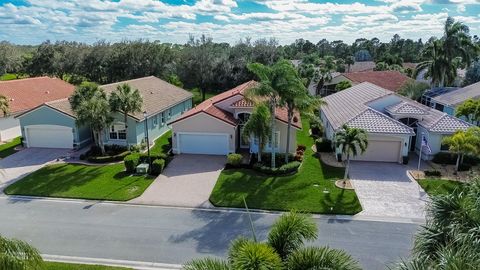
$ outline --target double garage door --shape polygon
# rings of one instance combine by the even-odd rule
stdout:
[[[179,137],[177,143],[178,152],[185,154],[197,154],[220,155],[227,155],[229,152],[229,134],[197,133],[179,133],[178,135]]]
[[[364,154],[356,156],[351,160],[368,161],[391,162],[399,162],[401,154],[401,141],[391,141],[373,140],[369,140],[369,143],[367,149]]]
[[[49,125],[35,125],[31,126],[25,126],[26,139],[28,147],[53,148],[64,148],[69,149],[73,148],[73,133],[72,128],[67,127],[63,126]]]

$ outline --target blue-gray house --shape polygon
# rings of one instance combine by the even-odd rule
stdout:
[[[168,130],[167,122],[173,120],[192,107],[192,93],[152,76],[100,86],[109,94],[120,85],[125,83],[140,91],[143,99],[143,104],[141,112],[129,115],[125,126],[123,114],[115,112],[113,124],[104,133],[104,144],[129,145],[134,145],[145,142],[145,120],[147,122],[150,144]],[[92,140],[91,132],[88,127],[77,125],[75,115],[71,109],[68,99],[62,99],[43,104],[18,116],[24,141],[27,147],[66,148],[80,148],[90,144]],[[129,130],[126,133],[126,125]],[[143,112],[147,113],[145,118]]]

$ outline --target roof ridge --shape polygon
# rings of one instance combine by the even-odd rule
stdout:
[[[156,77],[153,75],[149,75],[151,76],[147,76],[133,79],[123,81],[115,82],[107,84],[101,85],[98,87],[103,87],[110,86],[115,84],[124,83],[140,80],[153,77],[158,79],[160,79]]]
[[[6,83],[17,82],[31,80],[41,79],[45,78],[56,79],[60,80],[60,78],[54,77],[44,76],[40,76],[38,77],[31,77],[19,79],[8,80],[4,81],[0,81],[0,83]],[[62,79],[61,81],[63,81]]]

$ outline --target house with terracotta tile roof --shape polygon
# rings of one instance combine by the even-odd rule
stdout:
[[[127,83],[133,89],[138,89],[143,99],[141,112],[129,114],[125,123],[123,114],[118,112],[113,114],[114,120],[110,127],[104,131],[103,140],[105,144],[116,145],[135,145],[145,142],[147,126],[149,137],[149,144],[169,130],[167,122],[175,119],[191,108],[193,95],[188,91],[175,86],[153,76],[99,86],[108,94],[116,90],[117,86]],[[76,115],[74,114],[67,98],[46,102],[17,116],[20,122],[25,143],[27,147],[64,148],[80,148],[90,144],[92,139],[90,128],[76,124]]]
[[[251,101],[245,98],[245,93],[258,83],[254,81],[249,81],[223,93],[217,95],[205,101],[188,111],[180,117],[170,122],[173,134],[173,151],[178,154],[183,153],[195,154],[226,155],[243,149],[252,153],[258,152],[258,142],[253,137],[243,136],[242,129],[253,109],[254,105]],[[286,149],[286,138],[288,126],[287,110],[284,108],[277,108],[275,114],[276,122],[275,143],[267,143],[265,151],[270,152],[274,146],[275,151],[284,152]],[[290,146],[289,152],[294,152],[296,148],[296,131],[302,128],[300,116],[297,112],[294,117],[291,129]]]
[[[20,122],[14,117],[22,113],[38,106],[46,102],[68,97],[72,94],[75,88],[74,86],[64,81],[57,78],[43,77],[37,77],[33,78],[30,78],[0,82],[0,94],[6,97],[9,103],[9,115],[0,117],[0,141],[6,141],[21,136]]]
[[[320,115],[325,129],[325,137],[335,143],[335,133],[342,129],[344,124],[350,127],[360,128],[367,131],[369,144],[365,153],[352,159],[364,161],[405,162],[410,152],[422,153],[422,158],[427,160],[432,159],[435,154],[442,151],[447,151],[448,147],[443,146],[441,142],[445,136],[449,136],[458,130],[465,130],[472,125],[460,119],[397,94],[392,91],[368,82],[364,82],[323,98],[328,105],[321,107]],[[422,147],[422,136],[427,142],[429,147]],[[336,149],[338,155],[342,149]]]

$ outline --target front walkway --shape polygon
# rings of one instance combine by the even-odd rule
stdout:
[[[226,156],[192,155],[181,154],[175,157],[160,176],[155,180],[141,196],[130,201],[133,203],[155,205],[179,206],[186,207],[211,207],[209,200],[210,194],[226,162]]]
[[[27,148],[5,158],[0,160],[0,191],[7,186],[44,166],[48,163],[54,161],[58,158],[67,156],[70,150],[66,149],[35,148]]]
[[[425,215],[425,206],[428,196],[418,184],[417,182],[408,175],[407,170],[416,169],[416,164],[415,160],[411,160],[409,165],[402,165],[394,163],[370,162],[352,161],[350,175],[351,180],[362,206],[363,211],[357,215],[371,216],[407,218],[418,219],[424,219]],[[428,166],[424,164],[421,166]]]

